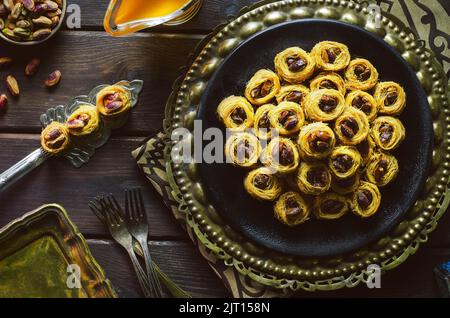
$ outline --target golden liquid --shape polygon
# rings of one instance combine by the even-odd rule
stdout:
[[[115,19],[115,24],[122,24],[130,22],[139,20],[163,17],[172,13],[176,11],[182,7],[191,0],[123,0],[117,12]]]

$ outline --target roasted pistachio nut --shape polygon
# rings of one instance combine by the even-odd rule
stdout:
[[[1,94],[0,97],[0,111],[1,111],[5,110],[7,106],[8,100],[7,96],[5,94]]]
[[[54,28],[60,23],[60,18],[59,16],[55,16],[51,18],[52,23],[51,27]]]
[[[46,81],[45,79],[45,85],[50,88],[51,87],[53,87],[59,84],[60,81],[62,76],[61,72],[58,70],[56,70],[49,74],[49,75]]]
[[[32,20],[32,21],[35,26],[46,27],[50,27],[52,24],[52,20],[49,18],[44,16],[40,16],[40,17],[33,19]]]
[[[7,88],[11,94],[12,95],[16,97],[19,96],[20,92],[19,84],[18,83],[15,77],[11,75],[8,75],[6,79],[6,84]]]
[[[15,5],[14,0],[3,0],[3,3],[7,10],[10,12],[13,10],[14,6]]]
[[[16,36],[23,38],[27,38],[31,35],[31,31],[27,29],[16,27],[13,31]]]
[[[14,20],[18,19],[21,14],[23,8],[23,4],[21,3],[16,3],[13,8],[10,15]]]
[[[47,153],[55,155],[60,153],[67,149],[69,145],[70,141],[70,137],[68,129],[63,123],[56,122],[52,122],[42,131],[41,136],[41,146]]]
[[[48,0],[44,1],[44,3],[45,3],[47,7],[47,11],[54,11],[58,10],[59,6],[56,2]]]
[[[3,34],[9,38],[13,40],[17,41],[21,40],[21,38],[14,34],[13,30],[12,30],[8,28],[4,28],[2,31]]]
[[[37,58],[33,58],[26,66],[25,68],[25,72],[26,76],[30,77],[36,74],[39,68],[41,61],[41,60]]]
[[[51,33],[51,29],[47,28],[49,29],[45,28],[47,29],[42,29],[35,31],[32,35],[32,39],[35,40],[42,40],[48,37]]]
[[[22,0],[23,5],[28,11],[33,12],[35,9],[35,1],[33,0]]]
[[[48,5],[44,3],[40,3],[36,4],[34,12],[38,14],[43,14],[48,11]]]
[[[32,27],[32,23],[30,21],[26,20],[20,20],[16,22],[16,27],[26,29],[30,29]]]
[[[8,57],[0,57],[0,68],[10,65],[12,62],[13,61],[12,58]]]

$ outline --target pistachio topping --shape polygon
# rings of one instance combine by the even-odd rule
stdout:
[[[366,210],[372,202],[373,198],[372,193],[366,190],[359,190],[357,196],[357,202],[360,207],[364,210]]]
[[[327,113],[331,112],[336,108],[338,103],[336,99],[332,96],[327,95],[323,95],[320,100],[319,103],[319,108],[323,111]]]
[[[268,95],[271,91],[274,85],[272,81],[269,80],[264,82],[255,88],[251,91],[251,96],[254,98],[262,98]]]
[[[349,117],[345,119],[340,123],[340,128],[341,132],[345,137],[350,139],[354,137],[358,132],[359,131],[359,127],[358,124],[354,118],[350,117]]]
[[[326,185],[328,181],[328,176],[325,170],[318,168],[314,169],[312,169],[307,172],[307,181],[312,185],[315,187],[322,187]]]

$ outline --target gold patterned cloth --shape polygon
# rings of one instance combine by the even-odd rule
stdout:
[[[256,283],[248,277],[240,274],[234,267],[225,265],[223,261],[215,257],[208,248],[201,243],[191,228],[186,223],[189,217],[183,208],[182,199],[169,184],[174,184],[167,167],[164,158],[164,150],[167,138],[162,132],[155,136],[145,140],[141,146],[132,153],[138,165],[156,190],[162,197],[164,202],[181,225],[187,232],[190,238],[213,270],[223,282],[225,286],[231,293],[233,297],[242,298],[284,297],[290,294],[288,290],[278,290]],[[450,78],[450,27],[448,23],[450,12],[450,1],[446,0],[375,0],[369,2],[378,4],[382,10],[391,13],[406,25],[425,41],[428,48],[432,49],[443,66],[448,78]]]

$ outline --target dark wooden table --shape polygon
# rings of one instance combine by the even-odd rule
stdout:
[[[150,220],[151,237],[150,248],[157,262],[165,272],[184,288],[197,297],[226,297],[230,296],[222,284],[196,250],[138,169],[130,153],[147,137],[161,129],[165,101],[171,91],[171,86],[195,45],[218,24],[224,21],[226,17],[237,13],[241,7],[255,1],[248,0],[206,0],[200,14],[189,23],[178,27],[161,27],[133,36],[122,38],[113,38],[103,33],[102,22],[108,0],[69,0],[80,5],[82,12],[82,30],[64,30],[44,46],[24,49],[0,46],[0,56],[8,54],[15,58],[15,64],[6,70],[0,70],[0,75],[2,82],[8,73],[14,74],[20,82],[22,92],[19,99],[10,99],[8,112],[0,114],[0,171],[4,170],[38,147],[40,130],[39,115],[50,107],[65,103],[75,96],[86,93],[98,84],[115,82],[121,79],[143,79],[146,85],[140,101],[126,126],[115,132],[109,143],[99,150],[88,165],[77,170],[64,160],[51,160],[4,193],[0,194],[0,227],[26,212],[46,203],[59,203],[69,211],[71,218],[88,240],[91,250],[122,297],[140,296],[139,288],[127,255],[110,238],[105,228],[88,209],[87,202],[99,192],[111,192],[122,197],[122,188],[130,186],[144,186],[146,205]],[[450,259],[450,215],[446,214],[441,221],[439,227],[431,236],[431,240],[403,265],[382,277],[382,289],[372,290],[362,287],[328,293],[299,293],[301,297],[331,296],[336,297],[354,296],[359,297],[428,297],[439,296],[432,271],[433,267],[442,261]],[[42,58],[43,63],[38,74],[32,79],[26,78],[23,73],[25,61],[36,56]],[[64,78],[58,88],[51,91],[44,88],[43,80],[53,69],[61,69]],[[0,92],[5,91],[3,82],[0,86]]]

